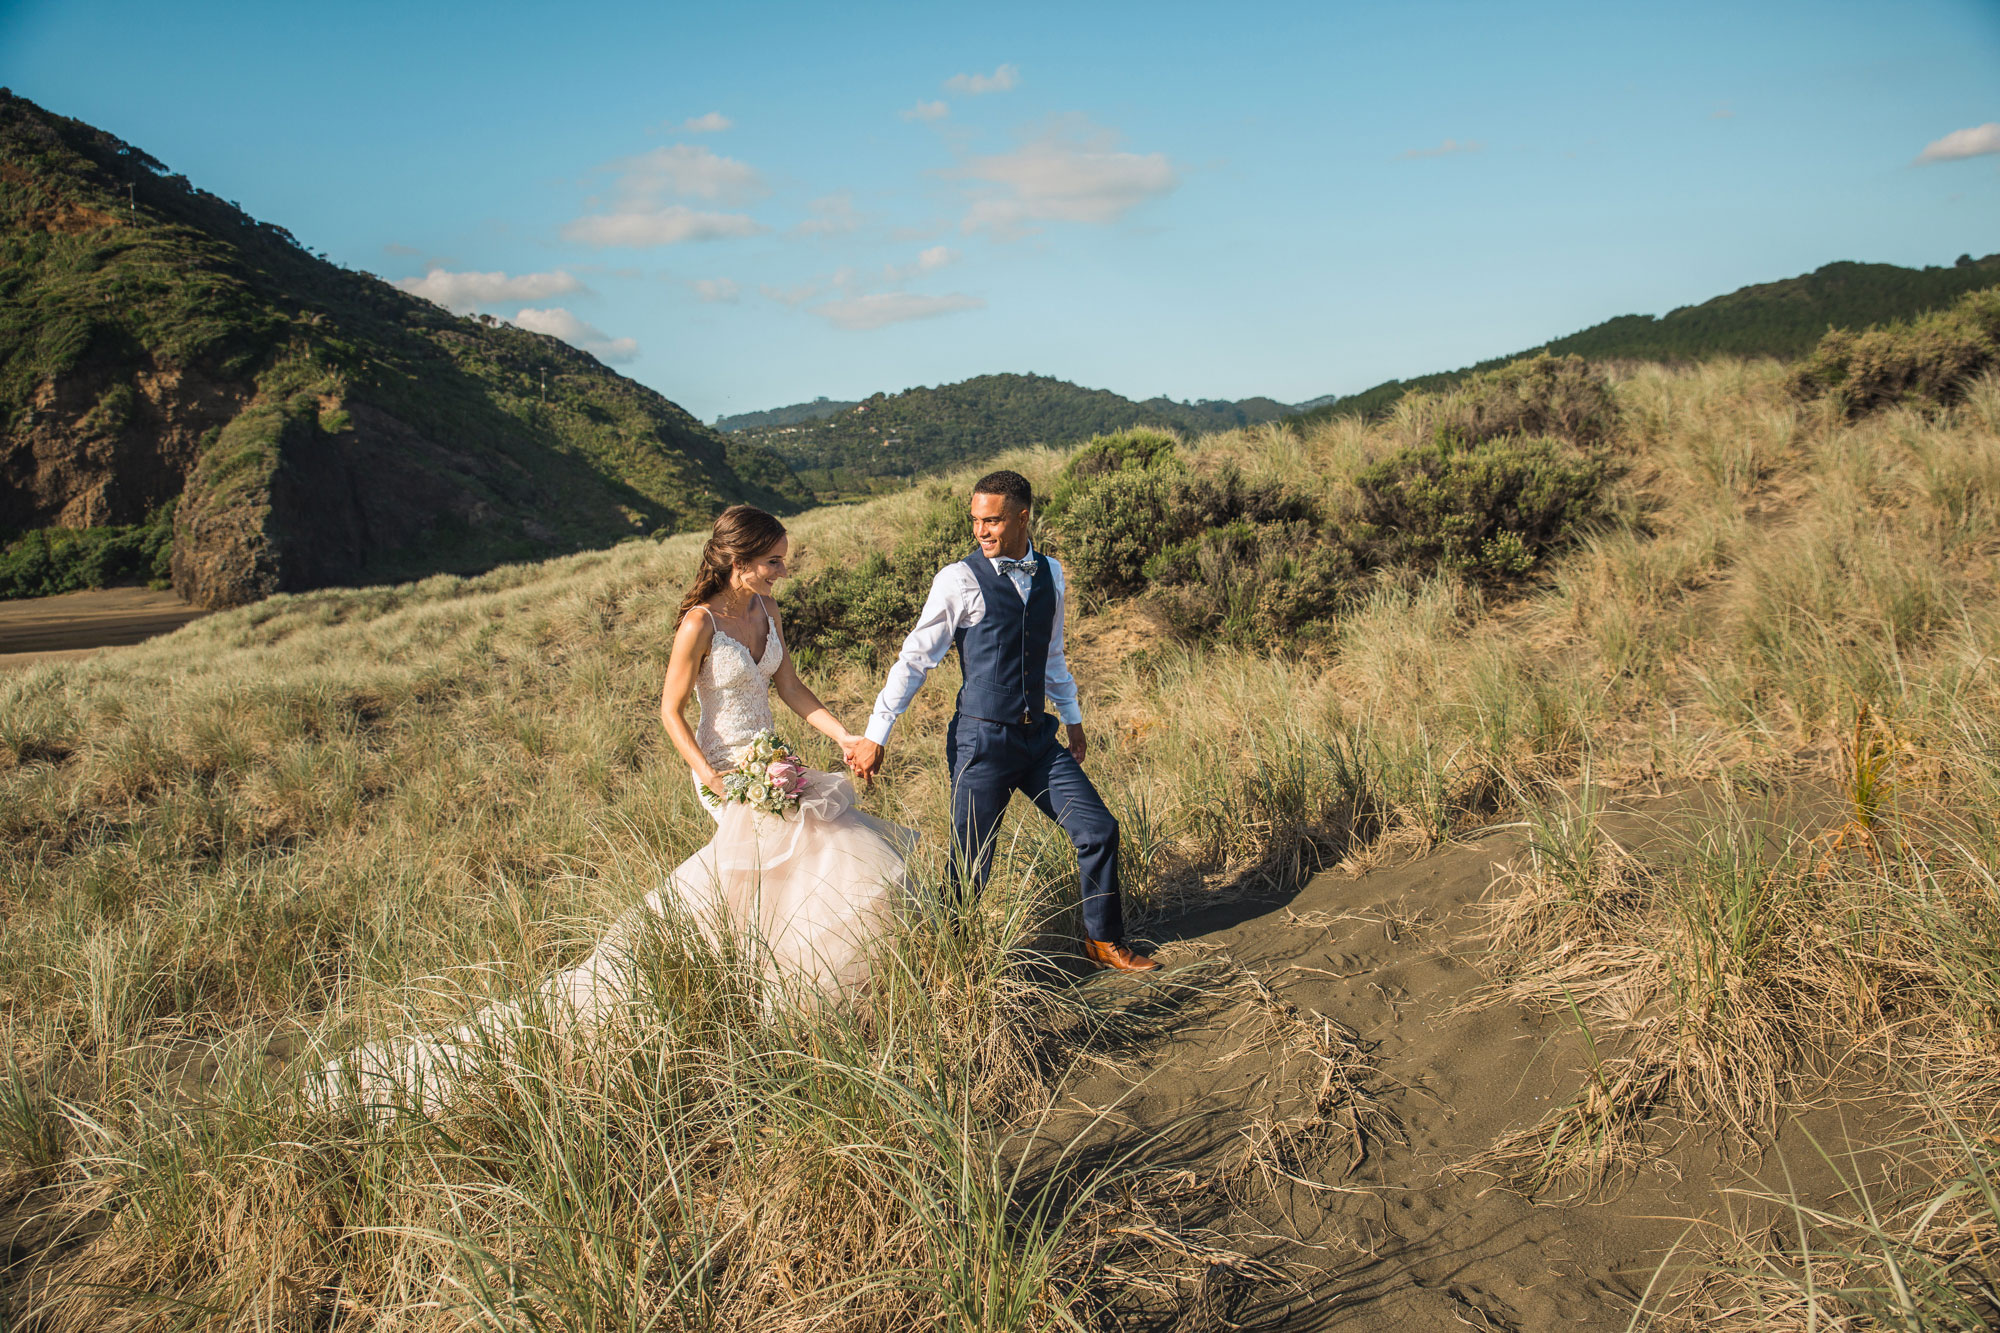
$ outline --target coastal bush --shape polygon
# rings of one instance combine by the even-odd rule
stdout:
[[[1608,462],[1547,438],[1509,438],[1473,441],[1444,436],[1389,457],[1356,476],[1356,527],[1349,537],[1364,564],[1407,562],[1495,581],[1520,576],[1603,512]]]
[[[174,504],[170,501],[143,524],[76,529],[53,528],[30,531],[0,549],[0,599],[35,597],[135,583],[162,589],[170,584]]]
[[[1177,637],[1189,641],[1298,646],[1322,637],[1355,586],[1359,571],[1352,552],[1344,544],[1329,540],[1309,522],[1298,519],[1261,524],[1241,517],[1157,552],[1144,566],[1149,585],[1147,600]]]
[[[1618,421],[1617,403],[1603,368],[1576,356],[1543,353],[1467,377],[1462,383],[1436,393],[1409,395],[1397,402],[1390,416],[1408,439],[1419,442],[1448,436],[1471,444],[1509,436],[1556,437],[1585,448],[1601,445],[1612,436]]]
[[[1157,431],[1133,430],[1095,439],[1074,455],[1055,480],[1041,526],[1048,545],[1063,562],[1070,584],[1094,598],[1127,596],[1143,591],[1159,569],[1179,569],[1193,559],[1193,547],[1207,531],[1232,525],[1312,525],[1319,519],[1318,506],[1310,497],[1276,483],[1248,485],[1233,462],[1207,472],[1191,471],[1172,436]],[[1243,543],[1223,540],[1209,550],[1209,566],[1243,548]],[[1164,556],[1167,564],[1149,567]]]
[[[914,623],[939,568],[965,555],[972,542],[966,497],[958,488],[934,482],[927,487],[924,505],[915,523],[890,550],[870,552],[857,563],[829,565],[787,583],[779,595],[788,641],[804,666],[852,660],[873,667],[883,648],[898,642]]]
[[[270,1055],[461,1022],[466,1002],[524,996],[712,835],[654,712],[676,603],[700,539],[687,534],[468,578],[270,598],[136,648],[0,676],[0,880],[9,890],[0,968],[15,1050],[0,1080],[0,1183],[19,1222],[0,1297],[48,1333],[203,1319],[282,1326],[1038,1328],[1110,1326],[1181,1276],[1109,1245],[1182,1242],[1187,1292],[1206,1293],[1239,1245],[1305,1272],[1324,1255],[1272,1239],[1268,1222],[1299,1181],[1344,1190],[1339,1162],[1252,1169],[1154,1131],[1063,1154],[1059,1105],[1118,1120],[1069,1068],[1129,1070],[1239,993],[1198,920],[1149,989],[1070,983],[1034,959],[1033,924],[1076,900],[1062,837],[1017,811],[980,910],[901,931],[860,1016],[765,1005],[746,968],[691,933],[647,942],[651,998],[599,1041],[554,1039],[496,1067],[437,1122],[305,1110]],[[1190,910],[1260,911],[1248,901],[1342,855],[1355,871],[1517,817],[1515,870],[1487,890],[1497,941],[1403,900],[1382,918],[1411,947],[1477,958],[1493,994],[1602,1045],[1514,1143],[1513,1187],[1538,1190],[1663,1151],[1692,1162],[1684,1211],[1713,1227],[1743,1195],[1712,1193],[1708,1139],[1859,1092],[1880,1099],[1914,1139],[1868,1199],[1774,1198],[1796,1250],[1746,1209],[1747,1252],[1662,1270],[1655,1305],[1696,1286],[1717,1310],[1647,1327],[1745,1328],[1805,1278],[1822,1319],[1980,1328],[1996,1245],[1987,1143],[2000,1067],[2000,968],[1995,967],[2000,617],[1992,593],[1994,417],[1897,414],[1788,435],[1757,464],[1769,486],[1717,486],[1706,446],[1790,404],[1775,365],[1636,370],[1620,398],[1649,406],[1652,527],[1594,541],[1504,616],[1460,578],[1370,578],[1340,616],[1339,651],[1303,664],[1260,643],[1153,650],[1140,670],[1098,647],[1078,678],[1094,741],[1088,767],[1125,829],[1136,934]],[[867,807],[923,831],[919,857],[948,845],[947,698],[934,686],[898,727],[895,767]],[[796,519],[800,549],[896,551],[923,516],[923,493]],[[1607,793],[1654,787],[1745,792],[1745,821],[1691,804],[1677,839],[1648,802],[1635,843]],[[1408,441],[1372,423],[1361,450],[1310,434],[1285,481],[1339,493],[1353,457],[1382,458]],[[1250,520],[1202,541],[1224,575],[1323,537]],[[1284,1104],[1254,1091],[1204,1100],[1204,1140],[1257,1132]],[[1300,1103],[1343,1140],[1361,1103],[1351,1086],[1313,1075]],[[809,679],[844,720],[862,717],[880,677],[843,667]],[[1894,1303],[1912,1283],[1946,1298],[1962,1283],[1973,1318],[1910,1317]],[[963,473],[942,491],[953,557],[963,553]],[[782,709],[777,725],[822,767],[838,756]],[[1272,915],[1266,940],[1318,938],[1318,917]],[[1176,1190],[1205,1232],[1188,1227],[1131,1185]],[[1338,1028],[1280,968],[1298,1023]],[[1188,458],[1191,474],[1245,448],[1225,437]],[[1220,1221],[1207,1207],[1228,1189],[1247,1217]],[[1381,1188],[1421,1186],[1391,1157]],[[1597,644],[1616,622],[1626,666]]]
[[[1843,417],[1854,419],[1891,405],[1944,406],[1957,402],[1979,376],[2000,365],[2000,287],[1968,294],[1949,309],[1861,332],[1837,329],[1827,332],[1816,349],[1795,368],[1790,382],[1793,395],[1801,399],[1831,399]]]
[[[1073,454],[1037,507],[1037,519],[1044,525],[1061,523],[1073,503],[1112,474],[1182,474],[1186,469],[1179,458],[1176,438],[1165,432],[1141,427],[1093,437]]]

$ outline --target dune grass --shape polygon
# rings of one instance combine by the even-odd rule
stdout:
[[[10,1219],[12,1310],[24,1327],[1083,1328],[1121,1301],[1171,1301],[1229,1250],[1175,1227],[1178,1176],[1137,1144],[1107,1158],[1050,1110],[1070,1061],[1115,1057],[1133,1012],[1115,983],[1067,984],[1039,957],[1073,937],[1074,863],[1056,832],[1018,811],[983,911],[964,932],[917,920],[886,946],[876,986],[850,1007],[768,1005],[744,965],[671,928],[650,945],[635,1011],[590,1037],[543,1015],[436,1120],[309,1106],[270,1050],[335,1053],[366,1035],[440,1025],[568,963],[711,829],[655,719],[660,677],[695,542],[682,536],[459,579],[271,598],[129,651],[0,678],[0,1007],[10,1058],[0,1078],[0,1183]],[[1494,818],[1530,818],[1535,856],[1495,892],[1496,992],[1583,1021],[1600,1051],[1594,1099],[1513,1151],[1535,1188],[1592,1184],[1676,1116],[1755,1139],[1828,1063],[1872,1055],[1928,1097],[1928,1144],[1990,1102],[2000,1067],[2000,957],[1993,951],[2000,775],[1992,563],[2000,538],[2000,388],[1983,381],[1946,413],[1892,409],[1855,421],[1792,399],[1777,363],[1720,363],[1693,370],[1631,369],[1615,382],[1617,489],[1598,529],[1523,585],[1379,569],[1313,649],[1175,644],[1120,602],[1071,624],[1099,783],[1122,822],[1135,933],[1196,905],[1417,851]],[[1415,406],[1384,423],[1241,431],[1189,442],[1192,457],[1337,501],[1360,472],[1406,446]],[[955,683],[947,664],[900,726],[870,808],[926,833],[917,876],[934,882],[947,827],[942,735]],[[1325,1084],[1244,1170],[1303,1176],[1368,1121],[1360,1080],[1336,1033],[1272,1016],[1318,1052]],[[1730,818],[1642,856],[1603,843],[1594,818],[1605,793],[1703,784],[1737,793]],[[798,563],[861,560],[924,518],[916,492],[795,519]],[[826,664],[813,685],[854,724],[879,683],[852,665]],[[1064,457],[1028,450],[1001,459],[1045,485]],[[1169,1009],[1211,982],[1194,968],[1157,982]],[[1823,819],[1769,794],[1805,791],[1841,808]],[[822,767],[837,758],[815,734],[780,723]]]

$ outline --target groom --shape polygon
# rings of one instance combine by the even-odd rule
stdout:
[[[977,481],[969,504],[977,550],[937,574],[915,628],[910,632],[876,702],[865,736],[850,756],[855,772],[866,780],[878,773],[892,726],[954,643],[959,650],[964,679],[946,738],[954,832],[961,889],[977,892],[989,872],[999,825],[1012,793],[1018,789],[1061,826],[1077,851],[1087,958],[1098,967],[1137,972],[1155,969],[1156,961],[1125,946],[1118,880],[1119,825],[1080,766],[1087,750],[1074,680],[1065,662],[1062,644],[1064,584],[1060,565],[1029,548],[1032,487],[1013,471],[995,471]],[[1066,745],[1057,742],[1057,715],[1067,727]],[[1054,703],[1056,717],[1044,712],[1044,702]]]

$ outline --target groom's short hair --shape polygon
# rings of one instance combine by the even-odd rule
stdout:
[[[1010,470],[998,470],[981,477],[974,485],[972,493],[996,495],[1006,498],[1017,507],[1025,510],[1032,507],[1033,499],[1031,484],[1020,474]]]

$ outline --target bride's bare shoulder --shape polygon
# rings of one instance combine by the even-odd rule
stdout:
[[[685,614],[677,627],[673,643],[673,654],[678,657],[684,653],[693,653],[697,658],[706,651],[712,640],[715,632],[713,613],[703,604],[698,603]]]

